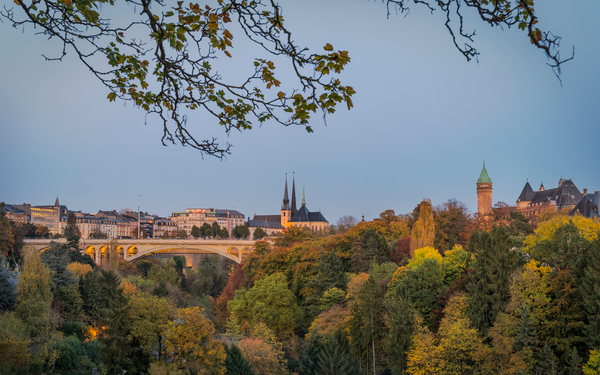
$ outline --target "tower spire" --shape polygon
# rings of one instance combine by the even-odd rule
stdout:
[[[305,190],[303,185],[303,189],[302,202],[303,207],[306,203],[305,202]]]
[[[291,210],[292,212],[296,212],[297,211],[296,202],[295,183],[295,172],[293,172],[293,180],[292,193]]]
[[[285,182],[284,195],[282,207],[282,210],[288,210],[289,208],[288,188],[287,183],[287,171],[286,173]]]

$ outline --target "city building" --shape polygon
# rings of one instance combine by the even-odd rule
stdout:
[[[492,208],[492,193],[493,189],[492,186],[493,184],[489,176],[485,166],[485,161],[483,164],[483,168],[477,181],[477,192],[478,214],[482,216],[490,212]]]
[[[571,216],[578,214],[585,217],[590,218],[600,218],[600,209],[599,211],[600,203],[600,191],[595,191],[594,194],[588,194],[587,189],[583,189],[583,197],[570,213]]]
[[[232,209],[218,209],[210,208],[206,209],[202,208],[190,208],[183,211],[173,212],[169,219],[177,224],[177,230],[184,230],[189,237],[193,226],[200,228],[206,223],[211,225],[215,222],[219,223],[220,228],[225,228],[231,235],[231,231],[237,226],[244,225],[245,217],[242,213]]]
[[[571,179],[564,179],[561,177],[556,188],[549,189],[545,189],[542,182],[538,191],[534,191],[528,181],[526,183],[522,191],[517,200],[517,210],[523,213],[523,215],[530,218],[538,214],[546,208],[550,208],[556,211],[564,209],[569,209],[573,210],[578,204],[582,200],[583,196]]]
[[[6,218],[13,221],[18,225],[30,222],[30,216],[24,211],[20,209],[15,205],[9,204],[5,204],[2,210],[6,213]]]

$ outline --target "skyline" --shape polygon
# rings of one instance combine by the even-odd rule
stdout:
[[[600,27],[593,17],[600,12],[600,2],[586,1],[586,13],[551,0],[536,5],[541,27],[563,37],[561,48],[566,58],[575,45],[575,59],[563,65],[562,87],[548,66],[542,52],[533,47],[519,29],[492,29],[471,18],[468,26],[478,31],[474,44],[481,53],[478,62],[467,62],[454,46],[439,17],[415,5],[407,17],[392,15],[386,20],[385,4],[365,1],[309,0],[302,3],[281,1],[285,19],[297,42],[319,52],[327,42],[337,49],[348,50],[352,60],[339,78],[356,89],[353,110],[339,109],[324,122],[318,113],[311,118],[312,135],[301,128],[285,128],[268,122],[247,132],[224,135],[207,115],[195,113],[188,126],[199,135],[215,135],[234,144],[231,155],[224,161],[202,156],[191,148],[161,145],[162,128],[156,119],[129,105],[107,102],[107,91],[69,53],[63,63],[46,62],[41,55],[56,53],[58,46],[28,28],[15,30],[6,22],[0,23],[0,48],[11,58],[0,61],[0,66],[6,73],[0,91],[1,134],[0,201],[41,205],[53,204],[56,197],[70,209],[85,212],[136,207],[141,194],[142,211],[167,216],[174,211],[197,207],[232,208],[246,215],[278,213],[283,196],[285,172],[295,171],[297,187],[305,186],[307,208],[321,212],[332,225],[344,214],[371,220],[389,208],[400,214],[410,213],[423,198],[430,198],[435,206],[455,197],[475,213],[477,209],[476,183],[484,160],[494,186],[493,201],[514,204],[527,180],[536,191],[542,181],[547,189],[556,187],[560,178],[572,179],[579,190],[600,191],[598,154],[600,136],[598,99],[600,48]],[[228,75],[244,70],[232,60],[216,61]],[[234,58],[252,50],[234,33]]]

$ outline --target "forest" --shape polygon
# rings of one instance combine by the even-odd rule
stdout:
[[[537,374],[600,374],[600,221],[549,209],[530,219],[501,202],[485,217],[469,213],[465,205],[453,199],[435,207],[425,198],[411,213],[398,215],[391,209],[370,222],[344,217],[326,233],[315,233],[295,227],[286,228],[281,236],[258,242],[240,265],[214,255],[204,255],[198,269],[187,268],[185,257],[147,257],[130,264],[117,256],[118,239],[111,242],[108,260],[98,267],[89,256],[81,254],[80,233],[73,223],[65,229],[66,244],[54,243],[42,253],[24,245],[24,238],[38,230],[30,225],[17,225],[0,213],[0,374],[307,374]]]

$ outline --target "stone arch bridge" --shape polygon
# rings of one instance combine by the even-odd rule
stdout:
[[[153,254],[176,255],[205,254],[218,254],[232,260],[238,264],[242,262],[245,255],[252,252],[255,242],[248,240],[220,240],[160,239],[88,239],[79,241],[82,249],[82,253],[90,255],[96,264],[101,264],[106,260],[111,247],[113,243],[117,246],[117,251],[120,257],[130,262],[134,262],[139,259]],[[53,241],[63,244],[67,241],[63,238],[54,240],[46,239],[33,239],[25,240],[25,244],[32,246],[38,250],[42,251],[50,247],[50,242]]]

